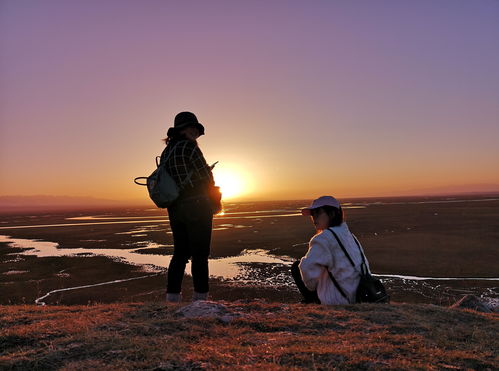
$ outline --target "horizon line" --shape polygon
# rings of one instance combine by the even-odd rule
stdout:
[[[393,198],[416,197],[442,197],[479,195],[483,196],[492,195],[499,195],[499,188],[498,190],[482,191],[441,192],[416,193],[418,192],[392,195],[383,194],[373,195],[374,194],[343,196],[333,196],[339,199],[353,199],[376,198]],[[148,198],[140,199],[117,199],[101,198],[90,196],[48,195],[44,194],[40,194],[36,195],[0,195],[0,200],[5,199],[31,199],[39,197],[40,198],[51,198],[68,199],[68,201],[87,200],[93,200],[97,202],[94,205],[98,203],[122,203],[125,205],[138,205],[143,204],[145,206],[151,202]],[[314,196],[316,197],[286,198],[268,198],[270,197],[258,198],[236,197],[223,200],[222,201],[239,203],[248,202],[260,202],[283,201],[296,201],[311,200],[320,196]]]

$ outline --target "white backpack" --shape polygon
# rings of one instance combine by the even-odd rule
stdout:
[[[147,186],[149,196],[158,208],[166,208],[169,206],[178,198],[180,191],[179,187],[166,169],[167,162],[174,149],[174,146],[165,158],[158,161],[159,156],[156,157],[156,164],[157,168],[153,171],[151,175],[147,177],[138,177],[133,180],[137,185]],[[181,184],[182,186],[189,180],[192,174],[192,170]],[[138,181],[142,179],[145,179],[145,184]]]

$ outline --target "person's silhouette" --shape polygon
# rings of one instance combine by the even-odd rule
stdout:
[[[193,300],[207,300],[209,288],[208,281],[209,272],[208,267],[208,259],[210,252],[213,214],[217,207],[210,198],[210,193],[214,186],[214,181],[210,166],[206,162],[196,140],[199,136],[203,135],[205,130],[203,125],[199,123],[197,118],[192,112],[182,112],[176,115],[173,127],[169,128],[165,141],[166,147],[161,156],[161,160],[166,159],[166,169],[180,188],[180,195],[168,209],[168,213],[174,242],[174,253],[168,269],[167,300],[171,302],[179,302],[181,298],[181,288],[186,264],[191,258],[194,289]]]

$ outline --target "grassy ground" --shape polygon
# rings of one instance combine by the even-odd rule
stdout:
[[[230,310],[242,314],[227,324],[218,319],[188,319],[175,314],[179,307],[187,304],[169,305],[154,303],[130,303],[83,306],[0,306],[0,369],[66,369],[132,370],[137,369],[165,370],[176,369],[356,369],[499,369],[497,334],[499,330],[498,315],[427,305],[372,305],[368,304],[332,307],[252,301],[224,302]]]

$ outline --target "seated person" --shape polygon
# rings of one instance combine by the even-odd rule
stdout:
[[[317,232],[309,242],[309,249],[307,253],[301,260],[294,263],[291,269],[293,278],[304,298],[303,303],[315,303],[328,305],[356,303],[356,292],[360,279],[363,250],[357,240],[348,229],[340,203],[332,196],[322,196],[312,202],[311,206],[302,210],[302,214],[311,216]],[[366,269],[370,270],[366,257],[365,261]]]

